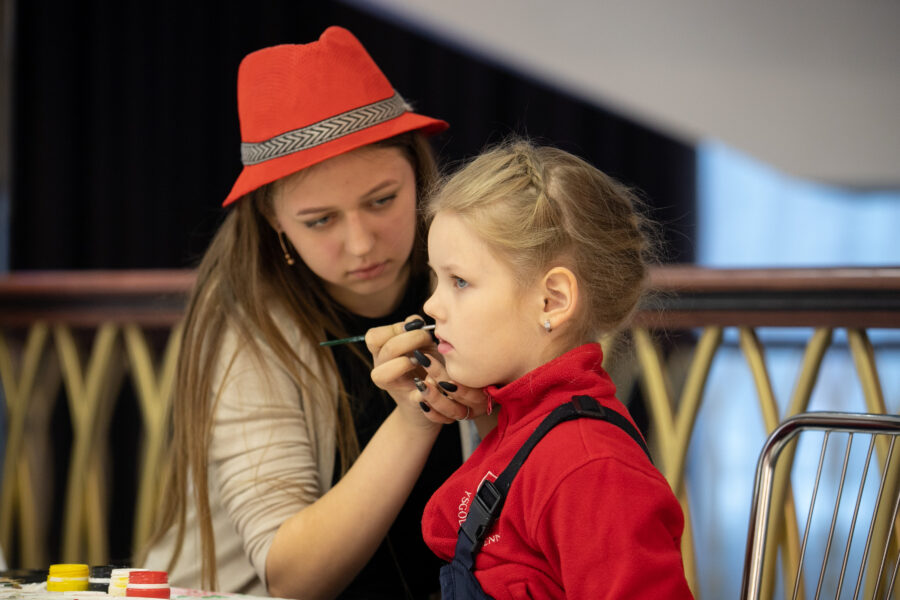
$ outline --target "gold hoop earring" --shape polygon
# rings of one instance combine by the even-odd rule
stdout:
[[[295,261],[289,252],[286,246],[284,239],[284,232],[279,232],[277,236],[282,250],[284,254],[285,262],[290,266],[294,265]]]

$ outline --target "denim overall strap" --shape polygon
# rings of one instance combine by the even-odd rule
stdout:
[[[500,512],[512,482],[527,457],[539,441],[554,427],[560,423],[580,418],[592,418],[606,421],[624,430],[642,449],[652,462],[649,451],[641,435],[630,421],[614,410],[608,409],[588,395],[573,396],[571,401],[557,407],[543,420],[494,482],[484,480],[476,492],[465,520],[459,530],[453,562],[441,568],[441,583],[444,600],[455,600],[488,598],[481,589],[472,573],[475,557],[481,546],[488,531]],[[477,592],[472,590],[473,581]]]

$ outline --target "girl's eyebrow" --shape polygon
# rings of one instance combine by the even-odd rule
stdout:
[[[398,184],[399,182],[394,179],[389,179],[375,185],[369,190],[360,196],[362,198],[368,198],[381,192],[386,189]],[[301,216],[309,214],[316,214],[333,210],[333,207],[327,206],[322,207],[313,207],[301,209],[294,213],[298,216]]]
[[[439,270],[446,271],[455,271],[459,269],[458,265],[453,263],[449,263],[436,267],[435,267],[430,261],[426,263],[428,267],[435,271]]]

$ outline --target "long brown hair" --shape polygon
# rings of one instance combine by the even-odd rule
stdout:
[[[188,303],[173,396],[171,462],[157,527],[149,545],[157,542],[172,526],[177,527],[176,545],[169,564],[170,571],[177,561],[183,545],[190,488],[196,505],[201,544],[201,573],[203,589],[217,590],[217,569],[208,488],[208,457],[215,403],[220,390],[213,390],[213,376],[216,366],[229,358],[218,355],[226,330],[235,331],[243,349],[260,358],[264,347],[271,351],[303,393],[313,389],[327,392],[311,397],[328,397],[328,379],[304,362],[287,341],[272,316],[273,303],[279,303],[304,338],[318,340],[328,334],[338,337],[348,336],[338,316],[338,308],[316,275],[299,259],[293,267],[287,264],[277,236],[264,215],[271,213],[273,183],[252,192],[234,204],[218,230],[197,269],[197,278]],[[345,473],[360,452],[348,400],[329,349],[315,345],[319,363],[330,366],[339,386],[336,420],[336,445],[341,458],[341,472]],[[416,177],[417,204],[432,185],[437,171],[431,147],[421,134],[412,131],[371,145],[400,148],[411,163]],[[425,270],[425,228],[419,216],[414,247],[409,259],[412,276]]]

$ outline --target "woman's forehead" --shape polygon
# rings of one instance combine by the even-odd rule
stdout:
[[[274,189],[276,199],[290,199],[292,204],[299,203],[303,204],[336,201],[355,201],[392,187],[414,183],[415,177],[412,166],[403,151],[398,148],[369,146],[326,160],[275,182]]]

